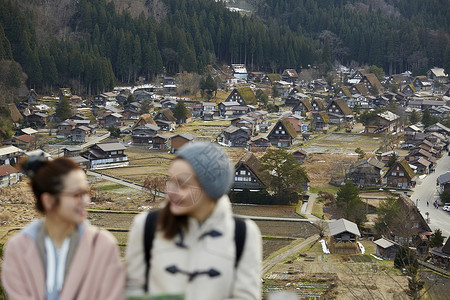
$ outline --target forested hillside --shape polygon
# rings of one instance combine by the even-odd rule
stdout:
[[[51,0],[0,0],[0,60],[16,60],[28,76],[27,86],[42,90],[48,90],[55,86],[68,85],[78,94],[93,94],[111,88],[117,80],[124,82],[134,82],[139,75],[149,79],[157,73],[165,72],[171,74],[183,71],[203,73],[206,66],[213,64],[245,63],[250,70],[264,70],[272,72],[279,72],[286,68],[300,69],[313,64],[322,64],[330,67],[334,62],[377,65],[384,68],[387,73],[396,73],[408,70],[421,74],[431,66],[440,66],[450,70],[450,9],[449,0],[364,0],[360,1],[302,0],[252,0],[258,11],[251,16],[243,16],[236,12],[230,12],[223,3],[212,0],[118,0],[114,1],[98,0],[61,1]]]

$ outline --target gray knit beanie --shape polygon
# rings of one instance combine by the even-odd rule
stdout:
[[[230,161],[226,153],[223,151],[215,144],[206,142],[195,142],[183,146],[177,153],[178,157],[185,159],[192,167],[205,193],[214,200],[217,200],[224,195],[228,193],[233,181],[233,175],[234,171],[231,166]]]

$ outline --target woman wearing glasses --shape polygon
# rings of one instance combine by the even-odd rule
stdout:
[[[127,295],[131,298],[145,294],[149,297],[167,297],[167,299],[206,300],[235,299],[246,300],[261,299],[261,267],[262,247],[259,229],[252,220],[234,219],[227,194],[233,181],[234,172],[226,154],[216,145],[202,142],[190,144],[177,151],[177,157],[171,164],[168,171],[169,179],[167,183],[167,203],[160,211],[140,214],[136,217],[130,232],[126,254],[127,266]]]
[[[90,199],[90,190],[85,173],[79,166],[69,159],[59,158],[52,161],[47,161],[41,157],[35,157],[28,160],[24,167],[25,172],[30,176],[32,189],[36,199],[36,208],[45,217],[34,221],[8,240],[4,253],[4,260],[2,268],[2,282],[9,299],[49,299],[124,299],[124,293],[125,273],[120,258],[115,238],[108,232],[89,225],[86,220],[86,206]]]

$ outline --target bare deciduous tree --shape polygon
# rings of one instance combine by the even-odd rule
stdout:
[[[165,191],[166,181],[164,178],[157,176],[148,176],[144,181],[143,187],[148,190],[152,194],[153,198],[153,202],[155,202],[157,197],[158,196]]]

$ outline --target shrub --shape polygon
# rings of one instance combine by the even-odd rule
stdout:
[[[399,248],[395,256],[394,261],[394,265],[395,267],[400,269],[404,268],[409,269],[409,272],[413,271],[413,270],[418,268],[418,261],[415,252],[408,247],[406,246],[401,246],[403,247]]]

